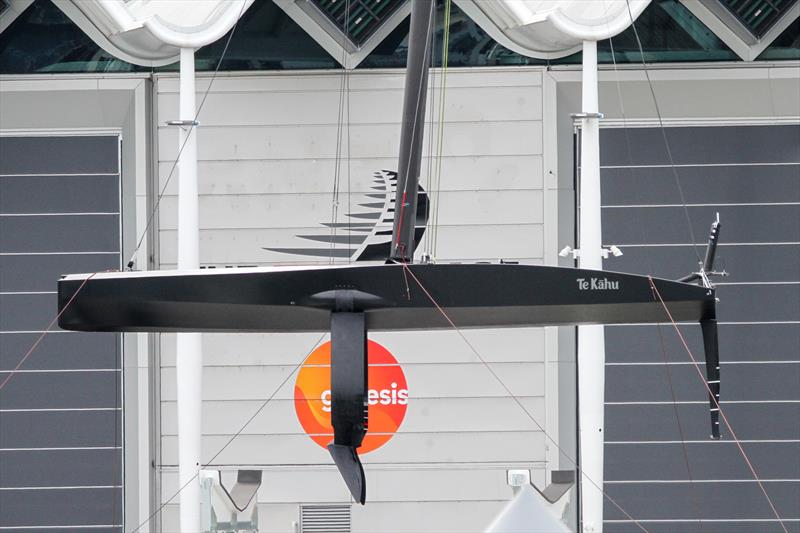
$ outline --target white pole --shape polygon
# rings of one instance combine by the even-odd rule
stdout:
[[[595,485],[603,487],[604,436],[604,380],[605,364],[604,327],[600,325],[578,326],[579,409],[580,461],[582,470],[581,485],[583,532],[601,532],[603,527],[603,494]],[[585,116],[582,120],[581,145],[579,256],[579,268],[602,270],[599,147],[598,89],[597,66],[597,46],[595,41],[584,41],[583,48],[582,105]]]
[[[201,338],[199,333],[178,333],[177,338],[176,364],[179,461],[180,511],[180,525],[182,533],[198,533],[200,529],[200,483],[199,476],[201,449],[201,435],[202,365]],[[196,127],[192,126],[196,116],[194,54],[194,49],[181,49],[180,59],[179,118],[184,124],[179,129],[179,145],[180,153],[178,165],[179,179],[178,218],[178,269],[199,269],[199,242]]]

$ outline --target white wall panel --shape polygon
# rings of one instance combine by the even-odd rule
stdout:
[[[445,533],[481,533],[490,524],[495,515],[499,513],[506,501],[485,501],[421,502],[376,502],[364,507],[352,504],[352,531],[360,533],[391,532],[428,532],[433,531]],[[262,518],[259,528],[262,533],[297,533],[292,523],[299,520],[299,506],[295,504],[272,504],[260,503],[259,514]],[[163,528],[164,533],[178,532],[178,504],[172,503],[165,506],[162,512]],[[318,503],[342,503],[349,502],[347,498],[337,499],[329,498]],[[508,490],[505,500],[510,499]]]
[[[442,225],[438,228],[439,240],[437,258],[442,261],[483,260],[543,258],[543,226],[538,224],[523,225],[512,224],[508,225],[454,226]],[[200,259],[202,264],[234,265],[239,264],[248,265],[272,263],[307,263],[313,261],[319,262],[320,258],[271,252],[263,248],[270,247],[280,248],[298,246],[297,234],[319,234],[321,226],[288,230],[278,228],[221,230],[201,230],[200,235]],[[160,233],[160,254],[162,266],[176,264],[176,230],[165,230]],[[322,258],[323,262],[327,263],[327,258]]]
[[[295,160],[263,160],[201,161],[198,166],[199,178],[199,191],[201,195],[222,194],[283,194],[332,193],[336,163],[335,159],[299,159]],[[443,157],[441,161],[442,172],[438,190],[454,191],[542,189],[542,155],[529,154],[505,156]],[[349,190],[355,193],[376,192],[368,188],[373,186],[373,174],[379,170],[396,168],[396,157],[386,158],[362,159],[350,159]],[[175,161],[163,161],[159,165],[160,191],[166,183],[165,195],[177,195],[177,172],[167,181]],[[423,155],[421,183],[426,190],[431,189],[429,174],[435,173],[439,158],[429,157],[427,145]],[[348,191],[347,182],[347,162],[343,160],[340,164],[344,193]]]
[[[420,398],[463,398],[496,397],[508,395],[505,389],[481,362],[467,363],[429,364],[402,364],[409,388],[409,400]],[[264,399],[271,395],[282,381],[294,371],[295,366],[268,366],[204,367],[203,374],[204,400]],[[542,363],[490,363],[489,367],[516,396],[538,396],[542,395],[544,367]],[[176,400],[174,366],[162,369],[161,401]],[[294,379],[292,379],[279,389],[275,397],[279,399],[293,398]]]
[[[453,502],[482,500],[501,501],[509,498],[512,489],[506,484],[506,470],[490,465],[482,465],[477,468],[449,467],[447,476],[442,476],[436,471],[429,468],[403,468],[375,465],[367,470],[367,483],[373,490],[374,496],[365,509],[383,502],[411,502],[420,500],[427,501]],[[285,469],[269,468],[265,471],[262,483],[255,500],[263,505],[259,507],[259,512],[277,506],[295,503],[350,503],[350,497],[337,471],[332,467],[309,466],[289,473]],[[177,492],[177,473],[170,471],[164,473],[165,491]],[[533,471],[539,470],[539,464],[528,462],[527,467]],[[269,512],[267,520],[275,516]],[[354,506],[353,511],[355,516],[358,506]],[[392,533],[403,530],[391,529]]]
[[[542,397],[518,398],[525,407],[525,411],[511,397],[492,398],[449,398],[445,401],[441,398],[410,398],[405,420],[398,433],[494,432],[529,431],[538,429],[535,422],[544,423],[544,401]],[[294,413],[294,402],[290,399],[273,399],[259,412],[264,400],[243,400],[205,401],[203,405],[203,423],[204,433],[211,435],[233,434],[240,430],[254,414],[258,413],[242,432],[243,435],[293,434],[306,436]],[[176,405],[174,401],[164,401],[162,405],[162,436],[177,436],[177,422]]]
[[[544,461],[545,436],[539,431],[524,432],[448,433],[398,433],[385,446],[364,456],[364,463],[418,464],[479,463],[495,463],[512,465],[519,462]],[[310,441],[306,435],[239,435],[214,460],[213,465],[245,465],[330,464],[331,460],[328,451]],[[230,436],[205,436],[203,437],[201,461],[205,464],[210,464],[211,459],[230,440]],[[177,436],[162,436],[162,465],[177,466]]]
[[[338,127],[332,124],[320,124],[311,126],[288,125],[238,126],[203,127],[198,133],[199,161],[241,159],[247,160],[278,159],[336,158]],[[541,121],[494,121],[490,122],[450,122],[446,124],[442,150],[445,156],[480,156],[541,154],[542,138]],[[398,156],[400,122],[391,123],[351,125],[350,129],[351,157],[360,158],[390,158]],[[159,161],[173,162],[176,158],[179,148],[176,128],[167,126],[159,128]],[[429,142],[428,135],[436,135],[436,127],[426,129],[425,146]]]
[[[299,363],[321,337],[319,333],[270,333],[232,334],[214,333],[203,335],[204,365],[211,366],[293,365]],[[478,358],[454,330],[402,332],[370,332],[369,337],[387,348],[404,363],[454,363],[477,362]],[[464,335],[476,349],[485,362],[544,362],[544,330],[540,328],[508,328],[504,329],[472,329],[463,331]],[[175,335],[162,335],[161,350],[162,367],[175,367]]]
[[[316,219],[321,225],[316,234],[330,232],[321,223],[331,221],[331,194],[302,194],[245,195],[223,194],[202,196],[199,200],[201,229],[257,229],[265,226],[279,229],[306,228],[310,220]],[[453,191],[440,193],[440,219],[453,221],[460,225],[472,225],[541,224],[543,220],[543,192],[534,190],[508,191],[487,190],[478,195],[473,191]],[[338,222],[346,222],[348,213],[369,213],[375,210],[359,206],[366,203],[380,201],[360,195],[340,199]],[[161,203],[162,215],[159,226],[164,230],[177,229],[177,196],[165,196]]]
[[[295,92],[302,90],[340,91],[341,73],[328,71],[308,71],[301,73],[286,71],[251,74],[219,73],[213,82],[213,92],[272,91],[284,91]],[[507,69],[491,67],[451,70],[447,73],[447,88],[494,86],[492,87],[542,86],[542,69],[523,69],[512,67]],[[351,90],[371,90],[380,91],[403,88],[405,76],[403,71],[397,69],[385,70],[370,70],[352,72],[349,77]],[[178,93],[178,76],[168,74],[159,77],[159,93]],[[210,84],[210,75],[197,80],[197,87],[198,94],[206,93]],[[431,69],[430,79],[433,86],[437,88],[441,85],[441,69]]]
[[[343,97],[337,91],[265,91],[211,92],[198,117],[202,129],[209,126],[232,126],[272,124],[302,125],[338,124],[340,105],[346,115],[348,99],[350,108],[349,119],[351,124],[400,123],[403,95],[402,88],[383,90],[356,90]],[[514,87],[449,87],[444,98],[446,117],[451,117],[447,122],[541,120],[541,87],[518,86]],[[158,98],[159,125],[177,116],[178,96],[174,93],[162,93]],[[439,120],[440,93],[435,91],[427,106],[426,122]],[[386,107],[386,113],[375,113],[374,110]],[[198,94],[198,102],[204,97]]]
[[[344,147],[339,165],[339,223],[360,204],[382,201],[371,197],[375,171],[397,169],[404,74],[398,71],[359,71],[350,74],[350,128],[338,126],[341,73],[316,72],[245,75],[222,74],[216,79],[199,117],[199,179],[201,222],[201,264],[212,266],[328,263],[328,258],[269,251],[264,248],[326,248],[326,243],[298,239],[297,235],[328,235],[337,160],[337,138],[340,134]],[[369,336],[389,349],[403,366],[411,397],[404,423],[389,443],[363,457],[367,467],[370,506],[353,510],[353,531],[451,531],[482,530],[512,491],[506,486],[505,468],[523,465],[543,479],[546,465],[545,437],[530,417],[547,427],[546,390],[556,384],[545,384],[545,335],[540,328],[506,330],[471,330],[464,333],[505,384],[501,384],[455,332],[373,333]],[[420,184],[431,193],[440,164],[439,209],[437,260],[463,262],[509,258],[536,265],[545,261],[545,206],[543,149],[542,71],[516,68],[451,70],[447,76],[442,149],[436,147],[440,127],[427,125]],[[265,514],[274,509],[281,523],[262,520],[261,531],[290,531],[299,510],[295,502],[349,502],[349,497],[327,453],[304,433],[294,412],[294,376],[288,376],[319,339],[319,334],[204,335],[204,418],[203,461],[209,461],[239,430],[243,430],[213,462],[231,469],[252,464],[266,468],[265,483],[258,496]],[[178,150],[176,130],[162,125],[177,114],[177,79],[171,75],[158,76],[156,102],[159,189],[166,187],[159,214],[159,264],[173,269],[176,261],[177,173],[168,180]],[[176,489],[175,336],[161,335],[162,499],[167,500]],[[428,119],[438,120],[440,71],[431,74],[435,97],[428,107]],[[274,400],[243,426],[286,377]],[[173,503],[164,514],[165,530],[175,523]],[[208,86],[208,77],[198,79],[198,102]],[[507,393],[506,386],[516,395],[528,413]],[[426,512],[428,516],[406,516],[410,512]]]

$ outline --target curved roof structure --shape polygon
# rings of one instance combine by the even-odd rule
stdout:
[[[79,27],[108,52],[131,63],[147,66],[159,66],[177,61],[180,48],[199,48],[217,40],[230,30],[254,0],[208,0],[198,1],[176,0],[55,0],[56,5],[70,17]]]
[[[596,41],[610,38],[625,30],[649,4],[651,0],[613,0],[588,2],[584,0],[509,0],[494,2],[478,0],[454,0],[460,7],[497,41],[506,47],[521,54],[538,58],[553,59],[569,55],[579,50],[583,41]]]
[[[252,5],[255,0],[51,0],[92,40],[114,57],[141,66],[161,66],[177,61],[179,47],[199,48],[220,39]],[[540,59],[557,59],[578,51],[583,40],[603,40],[618,34],[636,20],[651,2],[645,0],[453,0],[463,12],[501,45],[519,54]],[[333,59],[349,69],[355,68],[406,19],[410,8],[410,0],[381,0],[384,9],[379,13],[372,11],[372,0],[352,0],[349,14],[341,14],[345,3],[332,0],[262,0],[273,2],[314,39]],[[675,0],[681,9],[676,11],[672,3],[659,4],[678,19],[680,24],[702,26],[700,34],[709,33],[745,61],[753,61],[800,17],[800,0],[783,0],[768,8],[759,0]],[[32,0],[0,0],[0,33],[32,5]],[[687,9],[693,20],[679,21]]]

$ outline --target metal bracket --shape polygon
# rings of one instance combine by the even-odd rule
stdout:
[[[594,112],[582,112],[578,113],[573,113],[569,116],[575,120],[590,119],[604,119],[604,113]]]
[[[225,485],[223,479],[223,472],[218,470],[201,470],[200,475],[202,509],[201,522],[201,531],[209,533],[223,532],[230,533],[258,533],[258,509],[254,500],[262,481],[262,470],[238,470],[236,481],[229,490]]]
[[[195,120],[171,120],[164,123],[169,126],[190,127],[194,127],[199,126],[199,122]]]
[[[615,245],[612,245],[608,247],[604,247],[600,249],[600,254],[603,259],[608,259],[610,255],[615,257],[619,257],[623,255],[623,253],[621,249]],[[574,260],[581,256],[581,249],[574,249],[570,246],[566,246],[557,254],[561,257],[567,257],[571,254]]]
[[[575,483],[575,470],[555,470],[551,472],[551,483],[542,491],[534,487],[549,503],[554,504],[563,497]]]

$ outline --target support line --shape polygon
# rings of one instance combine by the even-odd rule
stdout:
[[[576,461],[566,452],[562,448],[555,439],[550,436],[542,425],[536,420],[485,360],[460,329],[455,324],[439,304],[405,262],[401,262],[403,267],[417,284],[431,302],[450,325],[458,334],[485,367],[494,377],[526,415],[538,428],[549,441],[553,443],[560,453],[572,463],[579,472],[596,488],[602,493],[605,498],[645,533],[650,532],[645,528],[624,509],[592,479],[584,473]]]
[[[733,428],[711,389],[708,384],[699,367],[699,364],[694,356],[677,324],[653,281],[652,276],[648,276],[651,287],[655,295],[658,299],[677,334],[684,348],[690,357],[697,372],[702,382],[726,426],[754,478],[765,497],[772,511],[785,533],[789,533],[775,506],[744,449],[735,433]]]

